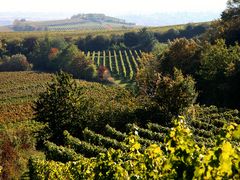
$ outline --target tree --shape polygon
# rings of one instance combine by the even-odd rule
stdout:
[[[31,56],[30,61],[33,65],[34,67],[34,69],[41,70],[48,70],[49,66],[49,62],[48,55],[51,48],[50,40],[49,37],[46,36],[43,41],[37,41],[34,47],[34,51],[33,51]]]
[[[60,72],[47,87],[46,92],[41,93],[38,100],[34,103],[35,121],[47,123],[53,134],[54,139],[61,142],[62,132],[67,129],[72,134],[79,136],[83,135],[80,133],[87,127],[94,130],[99,131],[108,124],[118,128],[124,128],[124,124],[130,123],[137,119],[134,110],[138,108],[136,98],[132,96],[132,94],[123,88],[106,86],[98,83],[89,83],[82,81],[77,81],[72,78],[72,76],[63,72]]]
[[[192,77],[188,76],[184,76],[180,70],[174,69],[172,75],[163,75],[159,68],[159,62],[153,55],[148,54],[143,56],[141,66],[136,78],[139,90],[140,95],[147,96],[151,100],[153,104],[152,108],[155,112],[153,113],[157,114],[166,120],[166,121],[162,123],[169,123],[172,117],[181,114],[184,110],[186,108],[195,103],[197,95],[195,88],[195,82]],[[155,109],[157,105],[158,110]]]
[[[227,45],[234,45],[237,41],[239,44],[240,40],[240,36],[239,38],[240,30],[240,0],[228,0],[227,6],[226,10],[222,12],[221,19],[222,20],[217,21],[212,23],[211,27],[207,33],[206,34],[207,40],[210,40],[211,42],[212,43],[218,39],[225,39]]]
[[[132,47],[136,46],[139,42],[140,40],[138,34],[135,32],[127,32],[129,33],[125,33],[124,36],[124,44],[128,47]]]
[[[161,62],[161,72],[165,73],[166,74],[172,74],[173,72],[174,67],[178,68],[179,69],[185,74],[194,74],[196,71],[199,65],[200,61],[200,57],[199,57],[201,49],[201,48],[196,41],[192,40],[193,39],[188,40],[185,38],[180,38],[182,39],[177,39],[172,42],[170,42],[169,47],[169,48],[162,57]]]
[[[235,19],[240,18],[240,0],[228,0],[227,5],[227,9],[223,12],[222,13],[221,17],[223,21],[227,21]]]
[[[139,70],[136,77],[137,83],[139,89],[139,93],[145,96],[152,97],[155,95],[156,83],[158,79],[158,73],[157,75],[159,64],[159,63],[153,54],[143,53],[141,58],[141,62]]]
[[[138,32],[139,36],[140,43],[137,48],[146,52],[148,52],[152,50],[154,46],[157,42],[157,40],[155,38],[154,33],[147,30],[147,28],[144,28],[142,29]]]
[[[33,63],[35,69],[44,70],[57,70],[60,68],[57,68],[51,58],[49,60],[49,55],[54,48],[57,49],[58,49],[59,54],[65,49],[67,48],[67,42],[62,38],[49,38],[47,35],[43,40],[39,41],[36,41],[33,51],[31,55],[31,63]]]
[[[57,70],[61,70],[59,69],[66,71],[64,70],[68,71],[70,65],[73,60],[74,59],[81,54],[80,53],[80,52],[76,45],[70,44],[67,48],[63,49],[61,53],[59,54],[58,58],[56,58],[51,62],[51,66]]]
[[[214,45],[208,44],[203,49],[201,57],[201,62],[200,69],[198,73],[198,87],[201,92],[200,98],[200,102],[206,104],[213,104],[218,106],[229,107],[235,107],[233,108],[239,107],[240,98],[237,92],[239,91],[239,77],[240,49],[239,45],[231,46],[226,45],[224,40],[217,40]]]
[[[49,126],[54,135],[54,139],[61,141],[62,134],[63,130],[67,130],[71,131],[76,122],[81,118],[81,113],[78,108],[79,106],[79,100],[81,93],[78,88],[77,83],[72,79],[71,75],[61,72],[53,79],[53,83],[48,85],[47,91],[41,94],[33,107],[35,112],[35,121],[41,122],[48,123]]]
[[[238,45],[234,46],[230,46],[229,49],[222,38],[221,40],[217,40],[214,45],[208,44],[207,43],[203,49],[203,51],[201,57],[201,62],[200,71],[201,77],[202,77],[207,80],[217,80],[217,79],[221,80],[225,79],[225,77],[231,74],[232,74],[236,67],[236,63],[239,62],[240,58],[240,48]]]
[[[6,44],[7,55],[8,54],[10,56],[16,54],[21,54],[22,50],[23,50],[23,46],[22,39],[18,38],[16,38],[16,39],[8,41]]]
[[[23,48],[22,53],[26,55],[28,59],[31,57],[31,54],[34,50],[35,45],[37,42],[38,41],[36,37],[28,37],[24,39],[22,43],[22,47],[23,45],[22,50]]]
[[[95,78],[96,78],[97,72],[97,70],[95,64],[88,58],[82,53],[79,53],[78,55],[71,60],[69,65],[70,66],[66,67],[66,71],[72,74],[74,75],[72,76],[79,78],[79,79],[92,80]]]
[[[159,73],[158,78],[156,85],[155,94],[153,98],[153,102],[154,100],[159,106],[160,110],[164,115],[167,119],[182,114],[184,110],[196,102],[197,94],[195,87],[195,83],[194,79],[190,76],[188,76],[184,77],[181,71],[176,69],[174,69],[174,73],[172,77],[170,76],[163,76]]]
[[[6,45],[3,40],[0,40],[0,57],[2,57],[6,52]]]

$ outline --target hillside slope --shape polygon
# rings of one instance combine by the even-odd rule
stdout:
[[[14,22],[12,28],[15,31],[60,31],[79,30],[87,30],[92,29],[97,30],[106,29],[126,29],[135,27],[135,23],[128,23],[124,20],[104,15],[105,14],[79,14],[73,16],[69,19],[60,20],[44,21],[27,21],[26,19],[16,20]]]

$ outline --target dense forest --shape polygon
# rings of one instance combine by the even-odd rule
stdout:
[[[0,179],[19,179],[23,178],[38,179],[240,179],[240,173],[240,78],[240,0],[229,0],[226,8],[222,13],[220,19],[210,23],[188,24],[180,29],[170,28],[163,32],[157,32],[149,28],[115,34],[95,35],[86,35],[78,38],[58,37],[48,34],[44,37],[15,37],[11,39],[0,39],[0,103],[0,112],[4,117],[0,117]],[[10,112],[13,107],[15,115]]]

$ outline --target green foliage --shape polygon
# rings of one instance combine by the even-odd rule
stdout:
[[[156,43],[153,48],[152,52],[155,57],[158,57],[164,54],[164,52],[168,49],[168,45],[166,44],[160,43]]]
[[[214,106],[206,107],[200,107],[196,105],[188,109],[187,117],[187,121],[188,127],[192,130],[194,137],[195,141],[200,145],[204,145],[208,147],[212,147],[216,138],[217,135],[221,134],[223,128],[226,123],[235,123],[239,124],[240,120],[239,111],[235,110],[221,109]],[[231,142],[234,143],[235,145],[235,142]]]
[[[200,78],[199,79],[199,88],[202,92],[201,100],[206,102],[209,104],[213,104],[221,106],[232,107],[238,107],[239,98],[236,93],[239,89],[238,85],[239,67],[240,53],[240,49],[239,45],[232,46],[228,47],[223,40],[219,40],[213,45],[206,45],[202,53],[200,70],[199,73]]]
[[[106,125],[105,130],[105,135],[107,135],[107,136],[117,140],[119,141],[123,141],[126,137],[127,136],[126,134],[116,130],[116,129],[108,125]]]
[[[91,144],[93,144],[107,148],[122,149],[122,150],[127,149],[124,147],[127,145],[118,141],[117,140],[102,136],[101,134],[97,134],[90,130],[89,130],[86,128],[83,132],[84,140]]]
[[[143,53],[145,54],[142,54],[140,67],[138,72],[137,73],[136,79],[138,86],[140,94],[146,95],[150,97],[153,97],[155,93],[156,85],[156,83],[158,79],[157,70],[159,66],[159,63],[153,55],[151,54]]]
[[[155,44],[157,41],[154,36],[154,33],[150,31],[149,32],[147,28],[143,28],[137,32],[131,32],[125,33],[123,39],[124,39],[124,43],[128,48],[133,49],[140,49],[146,52],[150,52],[153,48]]]
[[[85,129],[87,125],[91,129],[99,131],[102,127],[103,128],[108,124],[112,125],[115,127],[123,127],[126,122],[133,122],[136,118],[135,110],[139,108],[137,99],[133,97],[131,93],[119,87],[109,87],[95,83],[79,82],[79,83],[72,79],[70,75],[61,72],[54,79],[52,83],[47,86],[47,91],[41,94],[34,107],[35,113],[35,119],[40,122],[44,122],[48,123],[49,127],[54,134],[54,138],[61,140],[61,135],[64,130],[67,130],[75,135],[77,134],[80,136],[82,135],[81,131]]]
[[[44,146],[46,158],[48,160],[52,160],[61,162],[65,163],[69,161],[75,161],[80,159],[83,158],[83,157],[78,154],[72,149],[67,148],[62,146],[58,146],[55,144],[48,141],[46,141],[45,143],[44,141]]]
[[[35,46],[33,51],[30,55],[30,61],[33,65],[35,69],[39,69],[41,70],[48,69],[49,64],[48,55],[51,48],[51,43],[49,38],[47,37],[45,37],[45,39],[41,41],[37,41],[35,44]]]
[[[97,57],[95,52],[90,53],[91,58],[94,63],[98,68],[99,76],[101,80],[104,79],[108,80],[110,82],[114,82],[110,76],[110,72],[114,78],[122,80],[126,82],[130,82],[130,83],[134,82],[136,74],[137,73],[140,62],[140,57],[131,50],[127,50],[125,49],[123,50],[119,50],[117,53],[114,49],[113,54],[110,50],[107,54],[105,51],[98,51],[97,55]],[[141,52],[140,55],[142,54]]]
[[[1,59],[0,60],[0,71],[27,71],[31,70],[32,66],[28,61],[26,57],[27,56],[25,56],[21,54],[17,54],[15,55],[14,55],[10,57],[6,56]]]
[[[76,45],[70,44],[72,45],[67,46],[67,48],[63,49],[62,53],[61,54],[60,53],[58,57],[53,60],[52,64],[53,64],[52,66],[56,68],[56,70],[62,69],[64,70],[68,70],[68,68],[73,60],[79,55],[80,55],[80,52]]]
[[[173,77],[162,76],[160,75],[157,81],[156,86],[155,96],[153,98],[154,101],[158,104],[160,109],[167,117],[176,116],[184,111],[184,109],[188,107],[193,104],[196,100],[197,94],[195,88],[195,83],[192,77],[188,76],[184,77],[181,71],[180,71],[176,69],[175,68]]]
[[[64,39],[59,38],[55,38],[51,39],[47,37],[46,36],[44,40],[37,41],[33,50],[30,54],[30,58],[33,63],[35,69],[40,70],[45,70],[56,71],[63,70],[69,73],[73,74],[74,77],[82,79],[91,80],[95,78],[96,76],[96,68],[93,62],[89,59],[79,50],[77,46],[71,43],[67,43]]]
[[[94,145],[84,141],[79,140],[79,139],[72,136],[71,136],[69,132],[65,131],[64,132],[64,144],[72,148],[73,149],[77,152],[82,154],[86,157],[94,157],[98,155],[100,153],[106,152],[106,148],[99,146]]]
[[[148,129],[154,132],[168,133],[170,130],[170,128],[168,127],[163,126],[159,124],[153,123],[148,123],[147,126]]]
[[[158,107],[160,112],[165,119],[171,119],[172,116],[176,116],[182,113],[184,109],[188,107],[194,103],[196,99],[197,95],[195,88],[195,82],[192,77],[188,76],[185,77],[180,70],[174,69],[174,73],[172,77],[170,76],[164,76],[158,72],[158,62],[153,56],[149,55],[143,55],[142,62],[141,61],[142,67],[139,71],[137,77],[137,81],[140,93],[149,97],[152,101],[156,103]]]
[[[207,148],[204,146],[200,147],[194,142],[191,131],[187,127],[182,117],[180,117],[176,123],[176,127],[172,128],[165,139],[164,143],[160,145],[152,144],[143,151],[140,151],[141,146],[138,142],[138,137],[131,135],[126,139],[128,151],[125,151],[110,149],[107,152],[101,153],[96,157],[92,158],[86,158],[73,162],[62,163],[51,161],[47,161],[35,159],[31,159],[29,163],[30,173],[31,177],[37,179],[51,179],[55,178],[62,179],[141,179],[225,179],[239,179],[239,173],[240,153],[238,147],[231,144],[231,140],[236,137],[236,135],[240,128],[235,124],[233,124],[226,126],[215,142],[213,147]]]
[[[61,72],[54,78],[53,83],[49,85],[46,92],[41,94],[38,100],[35,104],[34,109],[36,113],[35,120],[39,122],[43,122],[48,123],[51,130],[55,135],[57,139],[61,139],[60,135],[62,134],[62,131],[66,129],[71,130],[76,122],[81,116],[81,112],[78,110],[79,104],[79,100],[81,93],[77,87],[76,82],[72,79],[70,75]]]
[[[74,57],[70,58],[72,59],[67,61],[70,63],[65,67],[64,68],[67,72],[71,73],[74,77],[76,77],[80,79],[92,80],[92,79],[96,78],[96,76],[97,72],[96,67],[93,63],[93,62],[88,59],[83,53],[79,53]]]
[[[157,41],[155,37],[154,36],[153,32],[148,31],[147,28],[145,28],[141,29],[138,33],[139,35],[140,45],[138,45],[138,49],[148,52],[152,50],[155,44],[156,42],[157,44]]]
[[[213,45],[207,44],[202,53],[201,64],[201,68],[200,72],[201,76],[202,77],[207,80],[217,80],[217,78],[221,79],[234,73],[234,72],[236,68],[236,63],[238,63],[240,59],[240,48],[238,45],[234,46],[227,47],[224,40],[218,40],[217,39],[216,44]]]
[[[229,45],[234,45],[237,41],[239,44],[240,40],[239,38],[240,28],[240,15],[239,17],[240,11],[240,4],[239,0],[228,0],[227,4],[227,8],[222,12],[221,16],[221,20],[216,21],[211,24],[211,27],[205,35],[205,37],[212,42],[216,41],[218,39],[222,38],[226,40],[226,44]]]
[[[133,133],[138,133],[136,134],[143,138],[156,141],[157,142],[162,142],[164,140],[165,136],[166,135],[159,132],[154,132],[148,129],[141,128],[134,124],[128,124],[127,127],[128,130]]]
[[[127,77],[127,73],[125,65],[123,58],[122,53],[123,52],[119,51],[119,54],[121,65],[123,76],[125,79]]]
[[[165,51],[164,56],[160,57],[161,65],[161,72],[165,73],[166,74],[172,74],[174,69],[175,68],[179,69],[185,74],[194,74],[198,67],[200,62],[199,53],[201,49],[197,42],[192,39],[189,40],[185,38],[180,38],[182,39],[176,39],[172,42],[169,43],[169,47],[167,51]]]
[[[236,19],[240,17],[240,1],[238,0],[228,0],[227,5],[227,9],[222,13],[221,18],[222,20],[226,21]]]
[[[29,121],[25,121],[12,123],[1,123],[0,128],[0,167],[1,171],[0,175],[0,179],[8,179],[19,178],[27,169],[27,163],[30,155],[36,154],[35,148],[39,133],[41,131],[44,129],[44,125],[40,123],[33,121]]]

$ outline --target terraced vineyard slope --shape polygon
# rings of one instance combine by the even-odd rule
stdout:
[[[126,128],[127,132],[121,132],[108,125],[106,126],[104,131],[100,134],[86,128],[83,132],[83,137],[80,139],[73,136],[67,131],[64,131],[64,146],[60,146],[48,141],[45,142],[45,148],[46,160],[32,159],[30,162],[31,167],[30,174],[32,176],[42,176],[46,177],[48,173],[52,174],[52,170],[60,167],[66,170],[70,168],[68,172],[62,174],[57,171],[57,176],[80,175],[88,176],[86,175],[88,174],[79,172],[74,174],[82,168],[91,168],[91,166],[100,166],[95,164],[100,162],[95,162],[96,158],[101,161],[109,161],[109,157],[113,162],[120,158],[119,164],[126,161],[126,165],[130,160],[138,161],[133,159],[135,153],[135,155],[140,153],[145,154],[152,149],[160,151],[161,148],[164,153],[165,146],[170,146],[174,149],[179,147],[179,153],[181,152],[182,148],[187,148],[188,143],[194,143],[194,149],[200,153],[199,156],[206,151],[211,151],[211,148],[217,144],[213,139],[215,139],[222,129],[224,124],[228,122],[232,122],[240,124],[239,111],[220,111],[214,107],[205,108],[201,111],[207,114],[201,114],[202,118],[197,121],[205,119],[202,123],[195,123],[195,120],[188,120],[184,126],[185,128],[189,127],[194,136],[189,135],[190,131],[185,129],[181,133],[185,132],[187,137],[184,137],[180,135],[181,128],[177,127],[172,128],[153,123],[148,123],[145,128],[140,127],[135,124],[128,124]],[[235,141],[231,141],[232,147],[237,148],[239,145],[239,140]],[[129,133],[137,135],[137,144],[135,140],[130,138]],[[154,162],[158,159],[154,156],[150,164],[155,166]],[[204,146],[208,148],[201,152],[200,147]],[[119,167],[128,169],[128,166],[123,165]],[[183,150],[185,154],[182,156],[186,157],[188,152]],[[124,153],[130,155],[125,158]],[[99,172],[105,172],[102,168]],[[148,157],[154,155],[150,153]],[[138,166],[133,163],[133,167]],[[182,155],[179,154],[175,156],[177,157]],[[222,120],[228,118],[228,121]],[[92,169],[95,173],[97,170]],[[172,144],[168,142],[176,142]],[[109,148],[115,149],[111,151]],[[106,168],[106,164],[102,167]],[[88,165],[83,162],[88,162]],[[190,150],[191,144],[189,144]],[[151,169],[149,166],[147,169]],[[112,170],[115,172],[118,170]],[[179,140],[182,138],[183,141]]]
[[[45,91],[45,85],[52,79],[52,75],[47,73],[27,72],[1,72],[0,75],[0,122],[13,121],[29,119],[33,116],[33,112],[31,107],[33,102],[37,97],[39,93]]]
[[[103,66],[107,68],[110,72],[112,76],[119,79],[130,80],[130,81],[135,79],[136,73],[138,70],[139,65],[141,61],[140,59],[142,52],[140,51],[125,50],[121,51],[105,51],[99,52],[101,51],[95,52],[86,52],[85,54],[95,63],[97,67]]]

